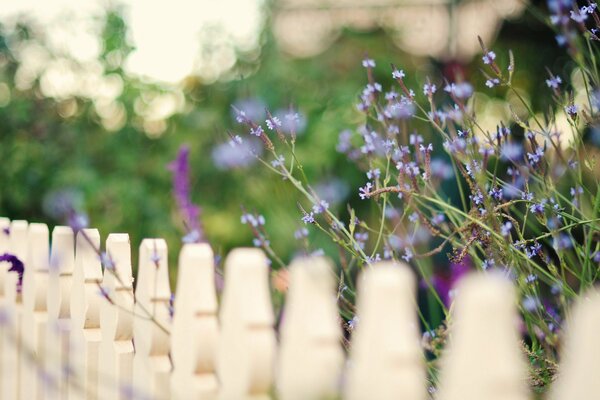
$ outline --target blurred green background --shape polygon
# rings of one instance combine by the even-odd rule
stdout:
[[[272,112],[294,105],[305,119],[306,125],[298,139],[298,154],[313,184],[338,195],[337,210],[344,214],[348,203],[365,213],[369,212],[358,198],[357,188],[365,183],[364,175],[335,150],[339,132],[363,122],[355,107],[356,100],[366,82],[365,70],[359,65],[366,53],[377,62],[377,80],[386,87],[391,84],[390,62],[406,70],[408,84],[417,92],[429,74],[437,83],[457,69],[484,91],[478,55],[467,62],[444,61],[402,53],[383,29],[358,30],[346,29],[325,52],[310,58],[292,58],[280,50],[269,22],[274,4],[264,4],[265,22],[259,48],[252,51],[237,51],[235,65],[215,81],[191,75],[173,87],[137,77],[126,72],[125,61],[133,48],[123,8],[111,7],[98,17],[101,23],[99,64],[102,76],[116,89],[116,96],[108,102],[81,95],[49,96],[39,73],[23,86],[23,70],[28,67],[20,56],[24,47],[47,48],[46,39],[35,22],[24,19],[8,24],[0,21],[0,216],[59,224],[52,205],[53,199],[66,191],[74,196],[89,216],[91,225],[100,229],[103,237],[111,232],[129,232],[134,248],[145,237],[164,237],[170,245],[173,265],[183,235],[181,222],[171,195],[171,176],[166,166],[175,156],[180,145],[189,143],[191,154],[193,200],[201,206],[204,226],[209,241],[220,255],[235,246],[252,245],[251,230],[240,224],[241,206],[264,215],[273,248],[286,262],[299,247],[293,233],[301,225],[296,192],[259,165],[227,169],[219,165],[233,157],[222,144],[228,141],[227,132],[247,134],[232,118],[231,105],[255,108],[259,113],[267,106]],[[513,50],[517,61],[516,84],[528,94],[543,88],[546,65],[556,73],[563,72],[566,56],[555,44],[552,32],[529,11],[503,24],[493,46],[501,63],[506,63],[508,48]],[[505,91],[493,90],[481,95],[483,107],[492,111],[495,99],[504,99]],[[310,242],[334,256],[335,249],[328,247],[317,233],[311,231]],[[528,100],[537,111],[547,105],[547,98],[534,96]],[[178,109],[166,118],[151,118],[166,106]],[[60,58],[77,65],[67,54],[49,54],[50,59]]]

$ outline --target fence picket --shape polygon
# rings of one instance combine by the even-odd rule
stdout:
[[[339,320],[335,295],[335,277],[332,265],[325,258],[304,258],[294,261],[290,267],[290,281],[280,334],[281,343],[278,367],[277,386],[279,398],[283,400],[304,400],[330,398],[337,398],[342,370],[344,362],[344,356],[341,346],[341,325]]]
[[[6,363],[5,358],[5,351],[4,343],[6,339],[5,336],[5,332],[7,328],[7,314],[6,303],[7,301],[4,289],[6,276],[10,267],[9,263],[0,261],[0,394],[3,394],[3,388],[4,380],[3,376],[10,374],[9,370],[13,367]],[[10,219],[4,217],[0,217],[0,255],[8,253],[9,245]]]
[[[135,315],[133,326],[135,351],[133,370],[133,396],[154,399],[168,399],[170,395],[170,380],[171,362],[169,357],[170,347],[169,335],[170,325],[170,299],[171,295],[169,283],[167,249],[167,243],[162,239],[144,239],[140,246],[138,275],[137,276]]]
[[[52,374],[56,383],[55,387],[48,390],[46,394],[47,399],[67,400],[69,391],[70,347],[71,317],[70,305],[72,284],[75,261],[75,238],[73,230],[66,226],[58,226],[53,229],[52,237],[48,289],[47,296],[48,322],[46,353],[46,374]]]
[[[217,369],[221,384],[220,398],[226,400],[261,399],[270,399],[270,391],[273,378],[276,343],[273,327],[274,318],[269,289],[269,270],[266,257],[261,249],[249,248],[241,248],[230,251],[225,264],[225,280],[219,317],[221,328],[218,347]]]
[[[419,341],[419,329],[416,314],[416,284],[414,276],[407,265],[386,262],[378,263],[363,272],[358,282],[358,300],[357,309],[358,321],[351,342],[351,360],[345,394],[348,400],[369,398],[388,399],[422,400],[426,398],[424,360]]]
[[[102,290],[110,300],[102,302],[100,310],[100,323],[102,334],[99,356],[99,384],[98,391],[100,399],[114,400],[127,398],[122,388],[132,386],[134,349],[133,344],[133,321],[134,303],[132,279],[131,252],[129,234],[109,234],[106,243],[106,253],[110,259],[109,263],[112,267],[105,268],[102,284]]]
[[[52,384],[42,367],[45,361],[45,352],[47,324],[48,319],[47,310],[47,294],[49,263],[49,233],[47,225],[38,223],[31,223],[28,228],[27,247],[27,254],[23,278],[22,293],[23,311],[22,324],[22,346],[30,351],[22,353],[21,368],[21,395],[23,399],[42,399],[45,393]]]
[[[600,332],[600,292],[596,289],[581,296],[574,308],[569,321],[567,335],[561,353],[561,364],[558,377],[550,393],[549,400],[568,400],[577,399],[596,400],[600,399],[600,347],[598,343],[598,332]]]
[[[218,308],[215,284],[214,256],[212,250],[208,244],[187,244],[182,247],[179,259],[177,290],[174,305],[173,325],[171,335],[171,349],[173,368],[171,384],[172,390],[172,396],[173,400],[198,399],[216,399],[218,392],[218,380],[216,374],[216,346],[219,332],[217,313]]]
[[[6,274],[5,279],[5,295],[7,299],[7,304],[9,325],[4,346],[5,354],[5,373],[0,377],[3,381],[2,388],[3,392],[1,398],[9,400],[21,400],[20,384],[21,380],[22,320],[23,313],[21,292],[18,289],[18,276],[15,272]],[[8,251],[22,261],[25,262],[27,255],[28,222],[23,220],[13,220],[10,225],[10,230]]]
[[[98,367],[98,354],[101,337],[99,313],[100,305],[104,300],[99,290],[102,279],[102,269],[97,251],[100,247],[100,235],[97,229],[84,229],[77,234],[76,241],[75,268],[73,274],[73,284],[71,295],[70,307],[72,323],[70,357],[73,378],[70,385],[69,399],[97,399]]]
[[[489,274],[473,274],[463,279],[457,290],[454,311],[453,321],[449,328],[450,336],[449,347],[441,361],[442,368],[437,400],[479,400],[483,399],[494,400],[524,400],[529,398],[526,382],[527,371],[523,354],[520,350],[520,343],[516,323],[518,319],[516,307],[516,294],[512,284],[504,276]]]

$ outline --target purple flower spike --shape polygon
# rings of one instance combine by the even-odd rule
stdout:
[[[169,164],[168,168],[173,174],[173,195],[177,203],[179,210],[187,229],[186,242],[194,241],[199,242],[203,240],[204,236],[200,221],[200,208],[191,202],[191,193],[188,158],[190,149],[187,145],[182,145],[179,150],[176,159]]]

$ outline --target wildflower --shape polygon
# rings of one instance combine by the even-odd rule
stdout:
[[[507,237],[510,235],[510,232],[513,226],[511,222],[510,221],[506,221],[501,227],[501,232],[502,236]]]
[[[314,223],[315,223],[314,214],[313,212],[308,213],[304,212],[303,212],[304,214],[302,218],[301,219],[305,224]]]
[[[436,92],[437,88],[435,84],[429,83],[425,83],[423,87],[423,92],[426,96],[430,97]]]
[[[351,332],[355,330],[359,322],[359,318],[358,316],[354,316],[351,320],[348,321],[348,330]]]
[[[324,212],[329,208],[329,204],[327,201],[323,200],[320,201],[320,202],[312,207],[312,210],[314,214],[320,214]]]
[[[365,58],[362,62],[362,66],[365,68],[374,68],[376,65],[374,60],[373,59]]]
[[[360,188],[359,189],[359,195],[362,200],[363,200],[369,197],[370,196],[370,192],[373,187],[373,185],[371,182],[367,182],[365,186]]]
[[[581,9],[573,11],[574,10],[570,11],[570,18],[576,22],[579,23],[584,23],[587,19],[588,18],[587,11],[587,7],[583,6]]]
[[[475,205],[479,205],[483,203],[483,200],[484,198],[481,192],[481,191],[477,190],[479,191],[475,194],[471,196],[470,196],[472,200]]]
[[[437,214],[431,219],[431,223],[434,225],[439,225],[445,221],[445,215],[441,213],[440,213],[438,214]]]
[[[542,247],[540,243],[537,242],[532,245],[524,248],[526,255],[529,259],[533,258],[533,257],[541,252]]]
[[[465,99],[471,96],[473,92],[473,86],[466,82],[462,82],[460,83],[449,83],[444,87],[444,91],[445,91],[455,96],[460,99]]]
[[[285,161],[285,157],[283,155],[279,155],[279,156],[272,161],[271,160],[271,165],[275,168],[283,166]]]
[[[419,148],[422,153],[430,152],[433,151],[433,145],[434,144],[430,143],[426,147],[421,144]]]
[[[503,160],[508,161],[515,161],[521,158],[523,153],[523,149],[521,145],[517,143],[511,142],[506,142],[501,145],[500,155]]]
[[[247,121],[247,117],[245,112],[241,110],[237,110],[236,108],[235,112],[236,114],[235,118],[238,123],[243,123]]]
[[[576,105],[572,104],[568,105],[564,108],[564,109],[567,114],[572,117],[572,118],[576,116],[578,111],[578,107]]]
[[[538,298],[533,296],[527,295],[522,301],[522,305],[525,310],[529,312],[533,312],[538,309],[541,305],[541,304]]]
[[[532,204],[530,207],[530,211],[533,213],[538,214],[543,214],[545,205],[546,203],[546,199],[543,199],[541,202]]]
[[[549,79],[546,80],[546,83],[548,87],[554,89],[558,89],[559,85],[562,83],[562,79],[558,76],[554,76]]]
[[[401,257],[407,262],[408,262],[412,259],[414,255],[411,250],[411,249],[407,247],[405,250],[404,255]]]
[[[368,170],[366,174],[368,179],[376,179],[380,178],[380,169],[378,168]]]
[[[405,74],[403,70],[394,69],[394,70],[392,73],[392,77],[397,80],[402,79],[405,77]]]
[[[253,239],[253,245],[256,247],[266,247],[270,245],[270,241],[263,237],[264,236],[260,236],[258,237]]]
[[[572,247],[572,243],[571,239],[569,235],[565,233],[560,233],[558,236],[553,239],[553,248],[558,251],[567,249]]]
[[[413,223],[415,223],[418,219],[418,213],[416,212],[414,212],[409,215],[409,221]]]
[[[521,196],[521,199],[528,201],[532,201],[534,197],[532,193],[528,192],[523,192]]]
[[[482,264],[482,268],[483,270],[487,270],[490,268],[495,266],[495,260],[493,259],[485,259],[483,263]]]
[[[488,194],[493,198],[498,201],[502,200],[503,194],[503,190],[500,188],[492,188],[489,192]]]
[[[570,189],[570,193],[572,197],[575,197],[580,194],[583,194],[583,188],[580,186],[576,186],[578,187],[571,187]]]
[[[263,215],[253,215],[248,213],[244,213],[241,217],[241,223],[244,224],[249,224],[253,227],[264,226],[266,221]]]
[[[487,65],[492,63],[495,59],[496,58],[496,54],[492,51],[488,51],[487,53],[483,55],[482,59],[484,63],[485,64]]]
[[[294,233],[294,238],[298,240],[308,237],[309,233],[308,229],[304,227],[303,227],[299,229],[297,229]]]
[[[279,118],[275,116],[271,116],[273,117],[268,118],[265,122],[269,130],[273,130],[277,128],[282,126],[282,124]]]
[[[525,279],[525,283],[530,285],[536,282],[538,278],[537,275],[533,274],[529,274]]]
[[[263,129],[260,125],[252,128],[251,127],[250,134],[259,137],[264,134],[264,130]]]
[[[485,84],[488,88],[492,88],[500,84],[500,80],[497,78],[491,78],[486,80]]]
[[[534,165],[539,163],[543,157],[544,155],[544,149],[543,149],[539,146],[535,149],[535,153],[527,153],[527,158],[529,159],[530,163]]]

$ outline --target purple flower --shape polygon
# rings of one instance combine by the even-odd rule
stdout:
[[[414,255],[410,248],[406,247],[405,250],[404,255],[401,257],[407,262],[408,262],[412,259]]]
[[[304,227],[303,227],[299,229],[297,229],[294,233],[294,238],[298,240],[308,237],[309,233],[308,229]]]
[[[485,85],[489,88],[492,88],[500,84],[500,80],[497,78],[486,79]]]
[[[483,55],[482,59],[484,63],[485,64],[487,65],[492,63],[495,59],[496,58],[496,54],[492,51],[488,51],[487,53]]]
[[[530,284],[530,285],[536,282],[538,278],[537,275],[533,274],[529,274],[525,279],[525,283]]]
[[[570,18],[576,22],[578,23],[582,23],[586,21],[588,17],[587,12],[587,6],[586,8],[585,6],[580,9],[575,11],[570,11]]]
[[[244,224],[249,224],[253,227],[264,226],[266,221],[265,220],[264,216],[256,214],[244,213],[243,213],[241,217],[241,223]]]
[[[546,83],[548,87],[554,89],[558,89],[559,85],[562,83],[562,79],[558,76],[554,76],[549,79],[546,80]]]
[[[329,208],[329,204],[327,201],[323,200],[322,200],[317,204],[315,204],[312,208],[313,213],[316,214],[320,214],[324,212]]]
[[[365,186],[359,188],[359,195],[362,200],[366,199],[370,196],[370,192],[373,187],[373,185],[371,182],[367,182]]]
[[[395,79],[403,79],[405,76],[405,74],[403,70],[394,69],[394,70],[392,73],[392,77]]]
[[[380,169],[378,168],[368,170],[366,174],[368,179],[378,179],[380,176]]]
[[[506,221],[501,227],[501,232],[502,236],[507,237],[510,235],[510,232],[513,226],[511,222],[510,221]]]
[[[423,87],[423,92],[426,96],[430,97],[436,92],[437,88],[435,84],[429,83],[425,83]]]
[[[374,68],[376,65],[374,60],[369,58],[366,58],[362,60],[362,66],[365,68]]]
[[[11,267],[7,270],[10,272],[15,272],[18,274],[17,287],[17,292],[21,292],[22,288],[23,276],[25,267],[23,262],[15,255],[6,253],[0,256],[0,262],[4,261],[10,263]]]
[[[251,127],[250,134],[259,137],[263,134],[264,134],[264,130],[263,129],[260,125],[252,128]]]
[[[572,117],[576,115],[578,111],[578,107],[574,104],[570,104],[565,107],[565,112]]]
[[[313,212],[308,213],[304,212],[302,219],[302,220],[305,224],[314,223],[315,223],[314,214]]]
[[[272,116],[265,121],[268,129],[273,130],[277,128],[282,126],[282,124],[279,118],[275,116]]]
[[[173,187],[172,192],[177,204],[180,213],[183,219],[187,232],[197,231],[198,236],[196,242],[203,240],[203,231],[200,222],[200,208],[191,202],[191,193],[188,158],[190,149],[187,145],[182,145],[179,150],[176,159],[169,164],[168,168],[173,174]]]
[[[543,214],[546,201],[544,198],[541,202],[532,204],[530,207],[530,211],[533,213],[538,214]]]

